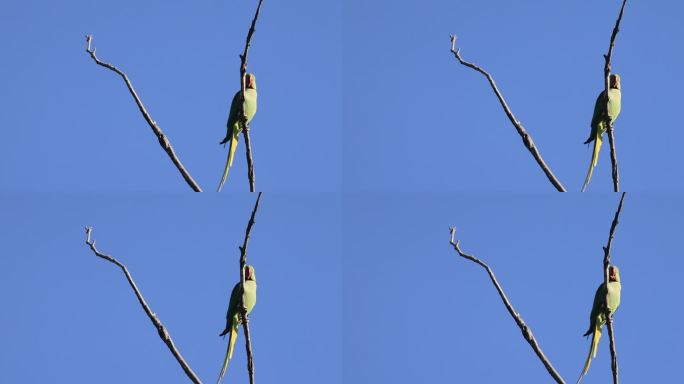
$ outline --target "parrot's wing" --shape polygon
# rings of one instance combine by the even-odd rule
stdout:
[[[596,100],[593,114],[591,122],[591,131],[588,139],[583,144],[587,144],[594,141],[594,145],[591,160],[585,181],[582,188],[582,192],[584,192],[590,181],[593,174],[593,171],[598,161],[598,157],[602,142],[602,130],[600,130],[602,123],[602,117],[603,113],[606,109],[606,105],[605,90],[599,94]]]
[[[606,105],[605,102],[604,92],[601,92],[597,98],[595,104],[591,122],[590,127],[591,127],[590,134],[588,138],[583,144],[588,144],[596,138],[599,125],[598,125],[601,121],[602,110],[605,110]]]
[[[601,310],[606,298],[607,292],[604,284],[602,283],[597,289],[594,298],[590,315],[590,325],[588,331],[583,336],[587,336],[593,332],[599,315],[601,314]]]
[[[240,283],[236,283],[233,289],[232,290],[230,299],[229,304],[229,309],[227,315],[227,316],[230,315],[232,317],[237,312],[240,299],[240,295],[242,294],[242,288]]]
[[[590,315],[590,325],[588,331],[583,335],[586,336],[592,334],[592,339],[589,352],[582,371],[576,383],[579,384],[583,377],[587,372],[590,366],[591,361],[596,355],[598,344],[601,337],[601,328],[603,324],[599,318],[604,303],[606,299],[607,292],[604,284],[602,283],[597,289],[594,298]]]
[[[227,133],[225,138],[219,143],[222,144],[228,143],[229,151],[222,178],[218,187],[217,191],[220,192],[227,179],[228,174],[233,161],[239,133],[239,124],[237,124],[239,117],[238,117],[240,105],[239,101],[240,97],[240,90],[234,96],[231,103],[230,111],[227,123]]]
[[[228,333],[233,326],[233,322],[234,316],[237,310],[237,306],[239,305],[239,296],[241,292],[240,283],[237,283],[232,290],[227,311],[226,318],[226,326],[223,332],[218,336],[223,336]]]
[[[241,290],[240,283],[237,283],[232,290],[226,317],[226,326],[223,332],[218,336],[223,336],[229,333],[229,343],[223,365],[217,383],[220,383],[227,369],[229,361],[232,357],[233,350],[236,338],[237,338],[237,324],[234,323],[236,311],[239,304],[239,297],[241,294]]]
[[[233,131],[236,125],[235,123],[238,122],[239,117],[238,117],[240,105],[240,91],[235,93],[235,94],[231,102],[230,110],[229,115],[227,122],[227,132],[226,137],[224,141],[230,140],[233,135]]]
[[[599,124],[602,120],[602,115],[605,110],[607,106],[607,101],[605,97],[605,91],[602,91],[598,96],[596,100],[591,122],[592,131],[591,134],[590,139],[595,136],[595,132],[597,129]]]

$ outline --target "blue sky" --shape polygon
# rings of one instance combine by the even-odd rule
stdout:
[[[228,151],[217,144],[224,136],[230,101],[239,87],[239,58],[257,3],[250,1],[212,1],[195,4],[160,1],[122,1],[114,3],[82,1],[55,3],[43,1],[3,2],[0,6],[0,37],[5,53],[0,63],[4,75],[1,105],[12,105],[0,115],[0,124],[8,134],[0,145],[0,166],[4,184],[13,190],[84,191],[182,191],[188,189],[136,107],[122,80],[114,73],[96,65],[85,51],[85,34],[93,34],[98,57],[125,70],[150,113],[173,144],[182,162],[205,190],[216,190]],[[252,124],[252,139],[257,187],[264,190],[293,191],[335,191],[341,188],[341,15],[339,3],[305,0],[290,2],[265,2],[250,49],[248,69],[256,74],[259,94],[259,111]],[[241,143],[226,191],[248,191],[244,150]],[[300,8],[317,15],[301,23]]]
[[[619,196],[612,194],[579,195],[531,194],[369,194],[330,195],[265,194],[249,244],[249,261],[256,266],[260,298],[252,316],[257,373],[260,381],[334,382],[499,382],[506,380],[549,382],[548,376],[504,308],[483,270],[456,255],[448,243],[448,227],[454,225],[464,250],[488,261],[518,311],[532,328],[546,354],[569,382],[577,376],[589,346],[583,337],[595,288],[601,281],[602,250]],[[230,203],[217,198],[192,199],[175,194],[122,195],[100,194],[4,194],[0,201],[1,267],[0,298],[10,310],[0,313],[0,338],[3,367],[0,382],[36,382],[47,376],[77,382],[187,382],[144,314],[119,270],[92,255],[83,242],[85,225],[93,225],[98,248],[127,264],[149,303],[168,328],[185,357],[204,381],[215,379],[226,343],[216,336],[223,325],[227,296],[237,278],[238,249],[255,196],[234,193]],[[666,381],[682,350],[684,338],[678,323],[678,279],[663,277],[664,271],[677,271],[683,267],[679,252],[679,224],[684,207],[677,195],[628,194],[613,245],[613,261],[620,266],[624,285],[622,304],[615,317],[622,382]],[[610,375],[608,350],[604,341],[585,382],[606,382]],[[238,348],[228,379],[246,382],[244,354]]]
[[[449,51],[449,34],[457,34],[463,57],[491,71],[514,112],[531,134],[547,162],[570,191],[580,190],[592,149],[582,144],[588,134],[593,104],[601,86],[603,59],[620,1],[553,3],[538,1],[507,2],[497,1],[326,1],[266,2],[254,37],[249,69],[258,75],[259,111],[252,125],[258,189],[277,191],[480,191],[553,191],[508,121],[483,76],[458,64]],[[0,167],[6,187],[13,190],[84,191],[162,191],[187,189],[136,108],[121,80],[113,73],[95,65],[85,52],[85,33],[93,34],[99,57],[126,70],[150,112],[173,143],[182,161],[206,191],[214,191],[227,153],[217,143],[222,138],[229,102],[237,87],[239,58],[255,2],[207,2],[197,5],[175,5],[160,1],[111,3],[74,1],[62,5],[37,0],[0,4],[0,38],[6,50],[0,68],[5,75],[1,102],[8,107],[0,117],[7,135],[0,145]],[[669,44],[684,32],[677,18],[682,5],[673,0],[654,4],[629,1],[614,55],[613,70],[622,75],[623,110],[616,127],[623,190],[635,191],[683,190],[684,180],[677,171],[684,157],[678,147],[684,136],[675,118],[681,77],[673,75],[682,65],[683,54]],[[611,190],[608,151],[603,151],[589,191]],[[239,152],[227,191],[247,190],[244,154]]]
[[[577,195],[533,194],[394,194],[357,194],[344,200],[344,383],[492,383],[509,382],[546,383],[553,382],[506,310],[483,268],[458,256],[449,243],[449,227],[454,225],[463,250],[489,263],[516,309],[530,326],[541,347],[567,382],[575,382],[588,352],[589,340],[581,336],[586,330],[595,289],[602,281],[602,252],[620,196],[612,194],[596,194],[591,198]],[[676,274],[684,265],[680,256],[681,217],[684,213],[684,205],[676,195],[627,194],[612,248],[612,261],[620,267],[623,284],[622,303],[614,317],[621,383],[670,382],[683,350],[684,333],[681,328],[679,303],[681,291]],[[604,337],[584,383],[610,383],[610,354]]]
[[[184,357],[204,382],[214,382],[220,370],[227,341],[217,337],[225,325],[225,315],[230,291],[239,278],[239,250],[255,195],[235,194],[230,202],[218,198],[196,200],[165,194],[119,196],[103,195],[54,195],[4,196],[0,203],[3,216],[0,225],[3,240],[0,246],[0,269],[5,272],[0,282],[0,298],[7,310],[0,312],[1,382],[41,382],[47,377],[56,382],[104,383],[143,382],[184,383],[188,381],[141,308],[119,268],[93,255],[84,243],[86,225],[93,225],[97,248],[125,262],[149,304],[168,329]],[[341,207],[327,195],[290,196],[264,195],[248,249],[248,261],[256,267],[259,300],[251,316],[252,337],[257,381],[264,382],[341,383]],[[244,340],[242,333],[225,382],[247,382]]]
[[[457,1],[265,0],[250,53],[248,69],[257,75],[260,109],[251,124],[257,189],[266,191],[249,250],[259,281],[259,301],[252,317],[258,382],[336,383],[549,382],[549,377],[506,312],[483,270],[456,255],[448,243],[448,226],[455,225],[464,250],[487,260],[555,366],[570,383],[576,379],[589,346],[584,338],[592,297],[601,279],[601,253],[619,197],[611,192],[609,149],[605,145],[587,195],[558,196],[521,142],[483,76],[457,63],[450,51],[449,35],[456,34],[463,58],[488,70],[558,178],[571,191],[580,191],[592,150],[584,145],[594,102],[603,85],[602,66],[620,1],[570,2],[467,0]],[[194,4],[162,1],[54,2],[31,0],[0,3],[0,42],[3,46],[0,127],[0,269],[0,299],[8,309],[0,314],[0,382],[72,381],[77,382],[187,382],[183,374],[145,316],[119,270],[92,255],[84,244],[84,225],[92,225],[100,249],[127,263],[149,302],[199,376],[210,383],[218,373],[226,342],[219,339],[230,289],[237,280],[238,249],[255,196],[249,194],[242,142],[222,197],[186,197],[189,190],[141,116],[120,77],[94,63],[85,51],[85,34],[92,34],[99,58],[126,71],[150,113],[170,139],[184,165],[206,191],[216,190],[227,154],[221,145],[230,101],[238,87],[239,57],[257,1],[210,1]],[[684,205],[681,201],[684,132],[676,116],[684,53],[671,44],[683,37],[682,4],[671,0],[657,3],[629,2],[613,56],[613,71],[622,75],[623,107],[616,128],[622,190],[629,191],[613,250],[626,286],[616,325],[622,383],[666,382],[683,351],[677,280],[663,273],[681,269],[679,238]],[[605,339],[585,383],[608,382],[610,373]],[[239,347],[227,380],[247,382],[244,354]]]
[[[554,191],[503,112],[484,76],[459,64],[450,52],[449,35],[456,34],[463,58],[485,67],[494,77],[510,107],[534,139],[544,158],[569,191],[580,191],[588,166],[592,149],[582,144],[588,135],[595,98],[603,88],[603,61],[621,1],[591,1],[569,2],[477,0],[447,1],[381,1],[345,0],[344,5],[343,40],[344,85],[344,189],[350,191]],[[684,181],[679,170],[684,158],[679,146],[684,137],[675,113],[679,107],[679,95],[675,91],[684,85],[677,72],[683,65],[684,55],[670,44],[683,36],[684,27],[679,20],[683,4],[674,1],[650,2],[629,1],[613,55],[613,71],[622,75],[623,107],[615,128],[622,187],[626,191],[683,190]],[[612,191],[608,151],[604,148],[588,191]]]

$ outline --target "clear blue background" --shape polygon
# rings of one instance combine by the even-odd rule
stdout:
[[[592,148],[582,144],[588,136],[595,98],[603,88],[603,60],[622,1],[578,1],[574,2],[475,0],[445,1],[344,0],[343,29],[344,99],[344,189],[351,191],[444,191],[449,190],[554,191],[508,120],[484,76],[459,64],[450,52],[450,34],[457,34],[462,56],[491,72],[510,107],[532,136],[545,160],[568,190],[579,191],[587,171]],[[684,64],[682,50],[671,45],[684,37],[681,2],[671,1],[654,2],[628,1],[613,57],[613,71],[622,75],[623,107],[615,128],[622,190],[636,191],[684,190],[684,179],[680,171],[684,158],[681,148],[684,136],[679,115],[681,97],[678,92],[684,84],[678,73]],[[609,151],[605,145],[588,191],[612,191]]]
[[[258,268],[259,302],[252,316],[257,375],[259,382],[337,383],[496,382],[549,382],[548,374],[523,339],[481,268],[458,257],[448,244],[448,227],[455,224],[464,249],[488,261],[552,362],[569,383],[577,377],[589,347],[583,337],[595,288],[601,280],[601,252],[619,196],[557,196],[507,120],[483,76],[457,63],[450,51],[449,34],[456,34],[463,57],[490,70],[512,109],[531,134],[545,159],[569,190],[580,190],[592,150],[584,144],[595,99],[602,86],[603,61],[620,1],[562,3],[537,1],[326,1],[265,2],[250,53],[249,70],[257,74],[260,98],[252,132],[258,189],[286,193],[265,195],[250,248],[250,261]],[[229,102],[238,87],[239,55],[257,1],[212,1],[189,5],[157,1],[86,2],[7,1],[0,3],[1,94],[0,187],[0,300],[7,310],[0,312],[0,382],[68,381],[73,382],[188,382],[136,301],[120,270],[93,255],[84,244],[84,225],[93,225],[99,248],[125,262],[188,361],[202,378],[211,383],[219,369],[226,342],[216,337],[223,327],[228,295],[237,278],[237,252],[255,196],[234,192],[248,190],[242,144],[224,196],[198,199],[166,192],[190,190],[160,148],[119,76],[94,64],[85,51],[85,34],[92,33],[99,58],[126,71],[151,114],[171,140],[182,161],[207,192],[217,185],[227,152],[217,142],[223,137]],[[666,382],[682,356],[678,280],[667,273],[681,270],[679,239],[684,206],[675,193],[684,190],[681,124],[677,118],[683,54],[671,43],[682,40],[681,4],[672,0],[658,3],[629,2],[613,58],[613,70],[622,75],[623,111],[616,125],[622,189],[630,191],[614,245],[614,260],[621,268],[626,290],[615,321],[622,382]],[[606,383],[611,375],[605,338],[585,382]],[[591,192],[611,190],[607,145],[590,186]],[[246,382],[244,354],[238,348],[227,379]]]
[[[550,382],[546,372],[523,339],[482,269],[458,257],[449,245],[449,225],[455,225],[464,250],[490,263],[517,310],[522,314],[555,366],[570,383],[579,372],[589,344],[581,335],[586,330],[593,293],[601,280],[601,253],[618,200],[618,195],[568,196],[545,194],[501,196],[497,194],[415,195],[358,194],[345,196],[341,205],[336,195],[297,197],[265,194],[250,245],[249,261],[257,267],[260,299],[252,317],[258,378],[267,382],[480,382]],[[226,343],[216,336],[222,327],[228,292],[236,280],[238,250],[254,196],[237,195],[229,205],[216,198],[198,200],[169,195],[131,196],[42,195],[3,195],[2,203],[0,267],[5,273],[0,282],[0,298],[8,310],[0,314],[3,371],[0,381],[36,382],[48,375],[56,380],[116,382],[186,382],[185,377],[144,315],[120,271],[94,256],[84,245],[83,225],[92,224],[99,249],[126,262],[149,302],[199,376],[210,382],[216,375]],[[679,281],[666,273],[683,268],[678,252],[683,205],[676,195],[628,194],[613,246],[613,261],[620,266],[624,285],[622,304],[615,317],[622,382],[668,381],[682,351],[683,335],[678,323]],[[611,373],[605,338],[585,382],[607,382]],[[228,379],[246,382],[244,355],[238,348]]]
[[[218,144],[224,135],[230,101],[239,87],[239,61],[257,1],[210,1],[206,2],[130,1],[104,2],[80,1],[56,2],[30,1],[3,1],[0,5],[0,43],[3,48],[0,70],[3,74],[0,119],[3,135],[0,145],[0,186],[14,190],[87,191],[160,191],[189,190],[141,115],[119,75],[95,64],[86,52],[85,34],[92,34],[99,59],[114,64],[127,73],[144,104],[170,140],[182,162],[205,191],[216,190],[228,151]],[[257,75],[259,110],[251,125],[257,189],[264,190],[293,191],[332,191],[341,189],[341,11],[339,2],[299,1],[264,1],[249,55],[248,69]],[[244,146],[241,142],[226,191],[248,191]]]
[[[82,195],[76,196],[53,195],[3,196],[0,202],[2,240],[0,244],[0,302],[4,303],[0,318],[0,383],[72,382],[77,383],[185,383],[189,382],[137,301],[122,272],[116,266],[95,256],[86,246],[84,226],[91,224],[98,249],[125,262],[150,306],[166,326],[183,356],[204,382],[216,382],[228,341],[217,336],[225,325],[225,314],[231,289],[239,279],[239,246],[243,243],[244,232],[256,195],[236,194],[229,204],[221,197],[199,199],[165,194],[141,196]],[[289,196],[264,194],[248,248],[248,262],[255,265],[258,285],[258,302],[250,318],[257,382],[341,383],[342,352],[341,295],[341,205],[327,195]],[[243,336],[241,330],[236,349],[224,383],[248,382]]]
[[[433,191],[456,190],[547,191],[554,190],[521,142],[483,76],[457,63],[450,51],[449,34],[456,34],[463,57],[490,70],[514,112],[529,131],[549,165],[569,190],[580,190],[592,149],[585,144],[594,101],[602,86],[603,57],[621,2],[468,1],[312,1],[266,2],[253,41],[249,69],[258,75],[260,109],[253,123],[257,186],[263,190]],[[4,49],[0,69],[4,74],[0,121],[5,135],[0,144],[0,168],[5,188],[24,190],[184,190],[188,189],[144,122],[120,78],[93,63],[85,52],[85,33],[92,33],[99,57],[126,70],[151,113],[173,143],[182,161],[207,192],[215,189],[227,152],[216,143],[223,137],[228,105],[238,85],[238,59],[256,2],[208,2],[189,6],[159,1],[110,3],[77,1],[61,4],[38,1],[16,1],[0,4],[0,36]],[[683,36],[678,1],[654,3],[629,2],[614,54],[613,70],[623,76],[623,111],[616,125],[622,188],[631,191],[683,190],[684,180],[678,166],[684,161],[679,145],[684,139],[676,114],[683,81],[676,71],[683,66],[682,53],[670,44]],[[611,190],[608,152],[604,148],[589,191]],[[247,190],[244,154],[239,152],[228,190]]]
[[[533,331],[542,349],[567,382],[575,383],[589,350],[589,340],[582,337],[589,324],[589,314],[596,288],[602,281],[603,250],[620,196],[613,194],[593,196],[542,194],[502,196],[498,194],[394,195],[361,194],[344,199],[344,383],[550,383],[551,378],[506,310],[483,268],[458,256],[449,243],[449,227],[454,225],[463,250],[490,264],[513,305]],[[612,261],[620,267],[623,285],[621,305],[614,317],[621,384],[672,382],[683,351],[680,302],[682,290],[678,273],[684,266],[681,256],[681,221],[684,205],[677,196],[627,195],[612,248]],[[584,383],[611,383],[609,342],[604,336]]]

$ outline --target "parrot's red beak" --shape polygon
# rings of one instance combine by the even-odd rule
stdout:
[[[245,280],[250,280],[251,278],[251,273],[249,268],[245,268]]]
[[[253,88],[252,81],[252,80],[251,76],[246,76],[246,88]]]
[[[615,269],[611,267],[609,271],[609,280],[612,281],[616,281],[616,278]]]

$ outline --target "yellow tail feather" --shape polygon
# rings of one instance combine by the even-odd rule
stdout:
[[[224,172],[217,191],[220,192],[227,179],[229,171],[232,166],[236,149],[238,142],[237,135],[234,135],[229,144],[229,152],[225,167]]]
[[[587,373],[591,363],[591,360],[596,357],[597,352],[598,348],[598,344],[601,337],[601,327],[597,324],[592,337],[592,341],[591,345],[584,367],[582,372],[576,383],[579,384],[585,374]]]
[[[228,352],[229,354],[229,358],[232,358],[235,343],[237,339],[237,330],[235,327],[231,333]]]
[[[593,172],[595,166],[597,165],[600,148],[602,144],[602,139],[601,135],[597,135],[594,141],[594,147],[592,156],[587,176],[586,175],[585,181],[582,188],[582,192],[586,192],[585,191],[591,179]]]
[[[217,384],[219,384],[226,373],[229,361],[232,357],[235,343],[237,338],[237,329],[232,329],[229,336],[229,342],[227,351],[223,366],[221,372],[217,381]]]

